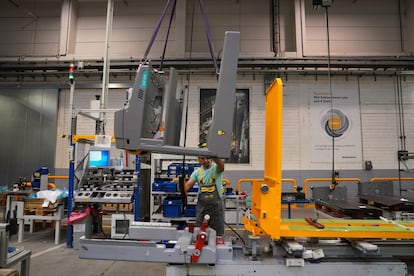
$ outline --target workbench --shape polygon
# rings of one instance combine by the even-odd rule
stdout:
[[[20,244],[23,240],[24,232],[24,226],[25,222],[29,221],[30,227],[30,232],[33,232],[33,221],[55,221],[55,244],[59,244],[60,236],[61,221],[64,219],[64,203],[59,203],[55,204],[53,211],[43,215],[39,215],[33,214],[35,215],[24,214],[24,201],[12,201],[11,205],[13,209],[17,208],[16,216],[19,228],[18,235],[18,241]]]
[[[362,219],[366,218],[377,219],[381,216],[383,216],[383,211],[379,208],[363,204],[353,200],[340,200],[320,199],[315,200],[315,209],[332,216],[332,217],[343,218],[347,218]]]
[[[364,195],[366,194],[358,196],[361,203],[367,204],[373,206],[389,210],[391,212],[401,211],[405,211],[413,213],[414,211],[414,201],[405,198],[399,195]]]

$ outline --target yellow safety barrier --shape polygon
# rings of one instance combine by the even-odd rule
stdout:
[[[73,135],[72,138],[72,143],[76,143],[80,140],[94,140],[96,136],[97,135]],[[114,143],[115,143],[115,138],[113,134],[112,137],[111,142]]]
[[[240,192],[241,192],[241,184],[244,183],[250,183],[253,187],[253,183],[257,182],[262,183],[264,183],[264,179],[259,179],[241,178],[243,179],[239,179],[237,185],[237,191]],[[285,178],[287,179],[282,179],[282,183],[284,182],[291,183],[293,187],[293,191],[296,192],[297,192],[297,182],[295,179],[291,178]],[[292,204],[291,207],[296,208],[296,204]],[[287,208],[287,206],[282,206],[282,208]],[[305,192],[305,196],[306,198],[306,194]]]
[[[55,176],[49,175],[48,178],[51,179],[67,179],[70,177],[68,176]]]
[[[401,181],[399,180],[404,181],[414,181],[414,178],[412,177],[400,177],[402,178],[394,177],[375,177],[377,178],[372,178],[371,177],[370,182],[381,181]]]

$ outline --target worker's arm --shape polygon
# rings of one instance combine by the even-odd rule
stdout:
[[[187,195],[187,191],[195,184],[195,179],[194,179],[190,177],[188,181],[185,183],[185,188],[184,186],[185,192]]]
[[[225,171],[224,170],[224,163],[221,159],[217,158],[213,158],[213,160],[216,164],[217,170],[221,172]]]

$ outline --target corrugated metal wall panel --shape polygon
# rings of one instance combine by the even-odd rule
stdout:
[[[0,117],[5,119],[0,121],[0,127],[3,131],[0,139],[0,155],[2,156],[0,165],[0,172],[1,178],[0,185],[10,185],[18,180],[18,176],[30,177],[32,172],[42,166],[46,166],[53,172],[54,168],[57,120],[57,111],[58,91],[55,89],[0,89],[0,95],[1,99],[0,104]]]

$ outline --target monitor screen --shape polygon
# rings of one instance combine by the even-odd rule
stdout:
[[[116,220],[115,228],[116,234],[128,234],[129,232],[129,227],[130,221],[127,219],[123,220]]]
[[[91,149],[89,152],[89,167],[106,167],[110,166],[110,150],[108,149]]]

